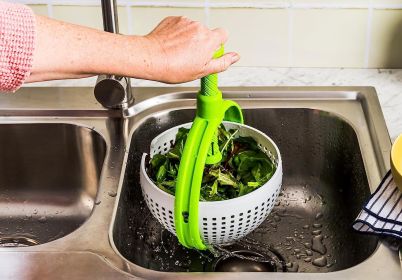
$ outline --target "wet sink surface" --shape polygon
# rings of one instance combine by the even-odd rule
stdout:
[[[148,151],[151,139],[166,129],[193,120],[197,88],[135,88],[136,103],[124,112],[125,118],[116,110],[106,110],[97,103],[93,95],[93,88],[38,88],[23,88],[13,96],[0,95],[0,234],[2,247],[15,246],[0,249],[0,279],[58,279],[61,275],[69,279],[91,278],[96,279],[202,279],[209,277],[216,279],[324,279],[328,280],[349,279],[401,279],[400,261],[396,253],[384,240],[357,234],[351,230],[350,224],[369,193],[374,191],[389,168],[390,141],[375,89],[368,87],[254,87],[222,88],[225,98],[236,100],[245,111],[247,122],[271,136],[279,144],[284,160],[284,187],[274,211],[260,228],[239,243],[221,249],[254,259],[245,261],[235,256],[220,256],[183,249],[169,232],[162,228],[146,207],[141,194],[138,175],[141,154]],[[180,273],[184,271],[206,271],[203,273]],[[308,273],[285,273],[295,270]],[[314,249],[310,247],[316,234]],[[262,273],[245,273],[250,270]]]
[[[106,146],[102,137],[98,134],[87,128],[69,124],[0,124],[0,203],[1,207],[0,220],[0,247],[27,246],[45,243],[63,237],[78,228],[91,214],[94,204],[101,170],[106,151]]]
[[[246,250],[275,258],[277,271],[320,272],[338,271],[357,265],[369,257],[377,247],[377,238],[370,236],[365,236],[354,232],[351,227],[352,222],[370,193],[369,187],[357,137],[352,127],[346,122],[334,115],[323,111],[310,109],[266,109],[244,109],[246,123],[264,132],[272,138],[278,145],[283,157],[284,177],[282,192],[273,211],[262,225],[242,241],[222,249],[232,251]],[[168,128],[193,120],[194,110],[177,110],[147,118],[135,131],[132,138],[121,194],[113,228],[113,240],[120,253],[128,260],[143,267],[161,271],[214,271],[217,259],[211,254],[198,252],[185,249],[178,244],[176,238],[160,226],[150,213],[143,200],[139,183],[139,174],[140,158],[143,152],[148,152],[150,142],[157,135]]]

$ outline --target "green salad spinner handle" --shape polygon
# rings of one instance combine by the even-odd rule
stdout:
[[[223,120],[235,122],[239,123],[243,123],[243,117],[241,109],[236,102],[229,100],[223,100],[221,91],[218,88],[218,78],[217,74],[211,74],[201,79],[201,88],[197,96],[197,108],[196,115],[188,135],[183,151],[180,163],[176,184],[174,217],[176,233],[180,243],[187,248],[192,248],[200,250],[206,250],[208,244],[204,244],[199,229],[199,214],[198,210],[200,195],[200,191],[205,164],[216,164],[220,162],[222,158],[218,143],[216,132]],[[224,49],[222,45],[219,50],[215,53],[214,58],[218,58],[223,55]]]

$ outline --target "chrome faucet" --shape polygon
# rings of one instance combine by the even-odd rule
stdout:
[[[127,109],[134,101],[131,89],[130,77],[123,77],[107,74],[109,75],[99,75],[94,90],[94,94],[97,101],[107,108],[120,109]],[[103,21],[104,30],[113,33],[119,33],[118,24],[117,0],[101,0]]]

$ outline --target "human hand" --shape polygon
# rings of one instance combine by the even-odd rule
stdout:
[[[189,19],[185,17],[167,17],[150,33],[144,37],[146,41],[148,52],[148,59],[150,66],[150,72],[153,80],[169,83],[180,83],[194,80],[212,73],[216,73],[224,71],[231,65],[239,60],[239,55],[234,52],[230,52],[217,59],[212,58],[215,51],[223,44],[227,41],[227,34],[225,30],[219,28],[211,30],[200,23]]]

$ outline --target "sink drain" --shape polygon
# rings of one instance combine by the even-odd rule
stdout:
[[[39,242],[34,239],[31,238],[18,236],[19,237],[0,237],[0,247],[27,247],[39,244]]]
[[[238,251],[234,251],[229,254],[223,256],[216,261],[214,265],[214,271],[219,272],[272,272],[283,271],[282,264],[283,262],[278,258],[273,257],[261,254],[256,252],[245,250],[240,250]]]

